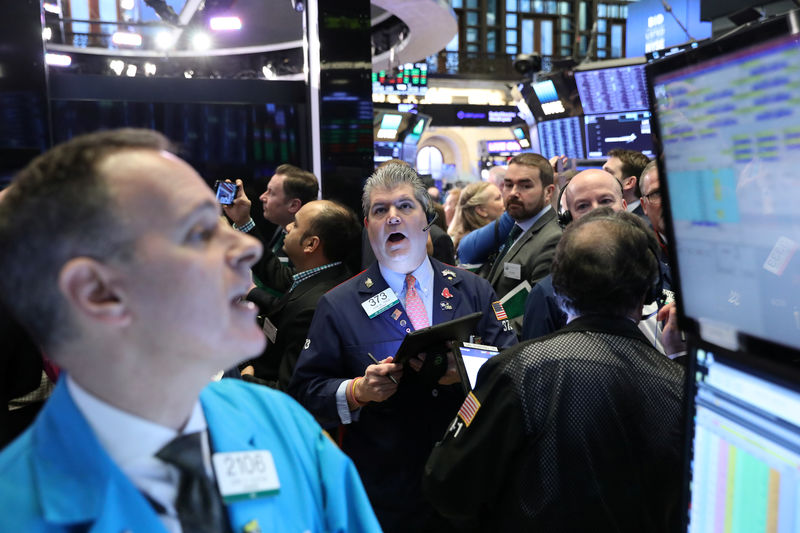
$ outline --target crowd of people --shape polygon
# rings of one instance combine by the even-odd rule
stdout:
[[[363,223],[352,209],[331,200],[318,200],[318,181],[312,173],[289,164],[279,166],[260,199],[265,220],[276,226],[273,235],[264,236],[251,216],[252,202],[239,179],[233,203],[220,207],[212,190],[161,134],[146,130],[114,130],[75,137],[33,160],[0,195],[0,299],[16,333],[27,332],[5,366],[27,377],[3,388],[7,398],[36,387],[44,369],[56,369],[57,385],[33,423],[0,454],[0,494],[2,531],[354,531],[675,531],[680,521],[684,354],[674,306],[657,166],[640,152],[613,151],[603,167],[559,176],[552,161],[532,152],[512,157],[499,185],[482,181],[451,191],[440,206],[412,167],[396,159],[382,164],[366,179],[362,197]],[[434,342],[407,357],[395,358],[407,334],[480,312],[471,338]],[[500,352],[483,366],[473,387],[464,386],[453,340],[495,347]]]

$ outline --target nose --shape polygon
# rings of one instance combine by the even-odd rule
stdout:
[[[241,231],[235,230],[226,224],[226,230],[232,233],[232,243],[228,249],[227,254],[227,259],[230,266],[237,270],[245,271],[258,261],[262,254],[263,250],[263,245],[259,240]]]
[[[387,217],[387,223],[392,225],[399,224],[401,220],[398,209],[394,206],[390,206],[388,210]]]

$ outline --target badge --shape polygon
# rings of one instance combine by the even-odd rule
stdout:
[[[445,269],[443,270],[442,271],[442,275],[449,278],[448,279],[449,281],[453,281],[451,280],[456,276],[455,272],[449,269]]]
[[[504,275],[507,277],[516,280],[521,280],[521,265],[514,263],[507,262],[503,264]]]
[[[448,299],[454,297],[446,286],[441,293],[442,297],[443,297]]]
[[[271,321],[269,318],[265,318],[262,328],[263,333],[265,334],[270,343],[274,344],[276,340],[277,333],[277,329],[275,325]]]
[[[217,452],[212,455],[212,460],[219,490],[225,503],[229,503],[262,497],[278,493],[280,489],[280,484],[272,455],[268,450],[255,450],[251,451],[227,452]]]
[[[387,289],[376,295],[366,300],[361,304],[367,315],[371,319],[400,302],[391,287]]]
[[[450,302],[441,301],[440,304],[442,310],[452,310],[452,306],[448,303]]]
[[[263,533],[258,522],[255,518],[244,525],[243,529],[243,533]]]
[[[394,320],[397,321],[398,319],[402,314],[402,312],[398,309],[396,309],[391,315]],[[403,324],[401,323],[401,325],[405,325]]]
[[[401,320],[400,323],[401,326],[405,326],[407,322],[405,321],[407,320]]]
[[[365,285],[367,288],[371,288],[373,285],[374,284],[370,277],[365,280]]]

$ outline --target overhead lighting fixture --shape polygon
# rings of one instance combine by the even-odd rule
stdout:
[[[115,32],[112,36],[112,42],[117,45],[132,46],[138,47],[142,45],[142,37],[140,34],[129,32]]]
[[[63,54],[49,53],[45,53],[45,60],[46,64],[51,66],[66,67],[70,66],[72,61],[71,56]]]
[[[42,4],[43,8],[45,11],[53,14],[60,15],[61,13],[60,7],[56,4],[46,2]]]
[[[232,16],[228,17],[212,17],[209,21],[209,27],[215,31],[223,31],[240,30],[242,27],[242,23],[239,17]]]
[[[42,31],[42,37],[44,41],[49,41],[52,37],[52,29],[49,27],[44,27]]]
[[[188,70],[184,71],[184,76],[186,79],[190,79],[193,78],[194,72],[193,70]]]
[[[157,48],[164,50],[169,49],[173,47],[176,41],[175,36],[173,32],[168,30],[162,30],[157,33],[155,37],[155,43]]]
[[[120,76],[124,69],[125,65],[124,61],[118,59],[114,59],[109,62],[109,67],[116,75]]]
[[[277,74],[271,63],[267,64],[262,67],[262,72],[266,80],[273,80],[277,78]]]
[[[130,77],[134,77],[136,74],[137,70],[137,66],[134,64],[129,64],[127,67],[126,72],[126,76]]]
[[[157,69],[156,65],[152,63],[147,62],[145,63],[144,64],[144,72],[146,76],[154,76],[156,73]]]
[[[124,10],[130,10],[134,9],[135,5],[135,0],[120,0],[120,8]]]
[[[201,32],[195,32],[191,39],[192,46],[195,50],[202,51],[207,50],[211,48],[211,40],[209,36],[205,33]]]

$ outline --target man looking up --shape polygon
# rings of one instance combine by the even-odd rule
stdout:
[[[660,186],[658,167],[656,161],[651,161],[643,170],[641,176],[641,204],[644,212],[648,218],[655,232],[663,253],[662,261],[668,262],[669,258],[667,244],[666,229],[662,209],[662,196]]]
[[[624,198],[627,204],[627,210],[641,217],[646,219],[644,212],[640,204],[639,177],[649,160],[645,155],[637,151],[620,149],[614,149],[609,151],[609,158],[603,166],[603,169],[611,174],[622,184],[624,192]]]
[[[255,321],[256,307],[243,299],[251,284],[250,268],[261,252],[261,243],[224,223],[213,192],[191,166],[170,153],[167,139],[150,130],[115,130],[77,137],[44,153],[21,171],[0,203],[0,298],[63,372],[54,392],[31,427],[0,455],[0,531],[79,531],[216,532],[270,529],[281,531],[374,530],[378,527],[351,463],[329,440],[308,414],[283,394],[237,380],[208,384],[210,376],[264,349],[264,337]],[[253,481],[246,491],[235,489]],[[252,469],[265,474],[254,479]]]
[[[393,164],[379,167],[365,184],[362,200],[368,237],[377,261],[362,273],[325,294],[319,302],[288,391],[326,427],[346,424],[341,447],[355,462],[385,532],[423,531],[435,527],[432,510],[419,492],[424,460],[465,397],[451,356],[444,360],[448,369],[438,383],[424,380],[425,368],[419,374],[392,361],[407,333],[476,312],[484,313],[475,332],[485,344],[507,348],[516,340],[507,321],[493,307],[496,297],[488,283],[475,275],[444,264],[426,255],[427,228],[430,223],[430,198],[415,171],[406,165]],[[425,364],[432,364],[436,358],[429,357]]]
[[[263,215],[265,219],[278,226],[269,241],[265,242],[250,216],[251,202],[244,193],[243,183],[237,179],[237,192],[234,202],[231,206],[223,206],[224,213],[234,222],[234,228],[247,233],[266,243],[264,256],[253,266],[253,272],[260,282],[275,294],[282,294],[291,286],[293,269],[281,261],[282,246],[288,224],[293,222],[296,214],[304,204],[316,199],[319,193],[319,185],[317,179],[312,173],[289,164],[283,164],[278,167],[269,182],[266,190],[259,198],[263,206]]]
[[[255,377],[281,390],[286,390],[305,340],[318,301],[324,293],[350,278],[352,274],[345,261],[348,255],[356,250],[360,243],[361,226],[356,216],[349,208],[328,200],[318,200],[304,204],[296,214],[294,222],[288,224],[283,248],[296,269],[292,285],[287,293],[276,302],[262,289],[253,287],[246,298],[259,305],[264,321],[264,331],[268,339],[268,346],[261,356],[250,362]]]
[[[635,325],[640,320],[642,305],[652,298],[660,266],[650,249],[656,245],[654,236],[638,216],[601,207],[566,228],[552,265],[553,283],[561,308],[568,314],[569,323],[563,330],[541,339],[525,342],[488,360],[468,401],[472,409],[461,410],[427,462],[423,488],[436,509],[460,531],[522,531],[677,532],[680,523],[681,471],[683,444],[683,369],[656,351]]]

